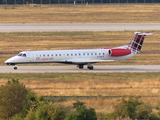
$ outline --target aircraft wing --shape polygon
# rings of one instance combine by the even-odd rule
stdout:
[[[114,60],[81,60],[77,59],[79,60],[70,60],[72,63],[77,64],[83,64],[84,62],[84,64],[88,63],[92,63],[103,62],[116,61]]]

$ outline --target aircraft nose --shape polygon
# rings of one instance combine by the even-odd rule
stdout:
[[[8,59],[3,63],[7,63],[6,64],[10,62],[10,59]]]
[[[16,61],[15,62],[15,57],[13,57],[8,59],[3,63],[6,63],[8,65],[15,65]]]
[[[7,59],[4,63],[8,64],[6,65],[11,65],[12,63],[11,62],[11,58]]]

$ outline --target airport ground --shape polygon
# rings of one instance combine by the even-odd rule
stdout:
[[[135,95],[144,96],[142,100],[155,106],[160,102],[159,93],[160,76],[159,72],[134,73],[130,72],[124,73],[116,73],[111,73],[28,73],[24,74],[14,73],[0,73],[0,84],[3,84],[13,78],[18,79],[39,95],[48,96],[98,96],[95,98],[80,99],[85,102],[87,106],[95,108],[97,112],[108,112],[112,111],[112,106],[117,102],[119,98],[104,98],[104,96],[114,96]],[[0,13],[0,23],[68,23],[132,23],[158,23],[160,20],[159,14],[160,10],[159,4],[147,5],[132,5],[100,5],[96,6],[92,5],[85,6],[81,5],[73,6],[65,6],[61,5],[57,6],[47,6],[39,7],[38,5],[20,6],[0,6],[0,10],[4,11]],[[23,50],[40,50],[62,49],[62,44],[64,49],[78,49],[108,47],[120,46],[129,43],[133,35],[133,31],[127,31],[110,32],[39,32],[31,33],[32,32],[25,33],[0,33],[0,64],[4,65],[3,61]],[[159,42],[160,38],[159,35],[160,31],[153,31],[150,31],[158,34],[146,37],[144,45],[140,54],[127,60],[117,62],[107,63],[113,65],[148,65],[152,64],[153,65],[160,64],[159,55],[160,52],[159,47]],[[63,101],[55,103],[60,105],[70,106],[77,98],[62,100],[64,99],[58,98]]]

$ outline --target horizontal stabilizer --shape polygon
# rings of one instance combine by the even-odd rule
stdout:
[[[147,32],[135,32],[136,35],[153,35],[153,33]]]

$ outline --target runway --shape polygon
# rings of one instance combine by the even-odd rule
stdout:
[[[133,31],[150,30],[160,30],[160,23],[99,23],[66,23],[58,24],[54,23],[48,24],[49,23],[43,24],[22,24],[18,23],[20,24],[0,24],[0,32],[43,32],[60,31],[126,31],[128,30]]]
[[[85,67],[84,69],[80,69],[78,68],[74,65],[62,65],[58,66],[18,66],[18,70],[13,70],[13,66],[0,66],[0,73],[80,73],[78,72],[85,73],[94,73],[103,72],[107,73],[112,72],[160,72],[160,65],[94,65],[94,70],[88,70],[85,65]]]

